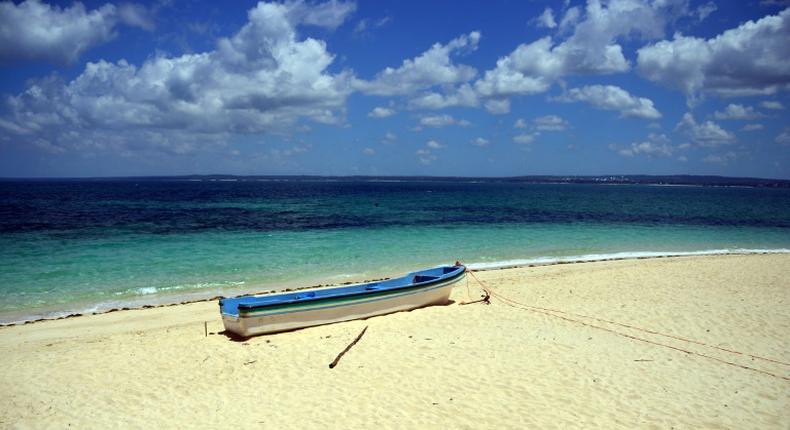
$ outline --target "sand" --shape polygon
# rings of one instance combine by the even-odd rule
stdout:
[[[498,295],[527,305],[564,311],[560,313],[510,306],[495,298],[491,304],[458,305],[468,297],[464,284],[453,291],[454,304],[237,341],[223,335],[216,301],[119,312],[0,328],[0,428],[8,428],[310,428],[648,428],[721,428],[790,429],[790,255],[750,255],[629,260],[496,270],[474,273]],[[327,365],[368,325],[367,333],[332,370]],[[672,335],[700,343],[661,336],[612,322]],[[470,277],[469,289],[475,298],[481,291]],[[204,336],[204,321],[212,334]]]

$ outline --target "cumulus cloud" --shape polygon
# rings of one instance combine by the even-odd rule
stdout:
[[[372,111],[368,113],[369,118],[370,117],[377,118],[385,118],[393,115],[396,113],[394,109],[382,107],[375,107]]]
[[[515,128],[519,129],[523,129],[527,128],[527,124],[525,120],[522,118],[520,118],[516,120],[513,126]]]
[[[425,116],[419,119],[419,123],[421,126],[438,128],[453,125],[457,125],[462,127],[466,127],[472,124],[465,120],[458,120],[447,114],[441,115]]]
[[[537,21],[539,25],[558,29],[558,36],[569,33],[567,37],[557,39],[548,36],[529,43],[520,44],[509,54],[498,59],[495,66],[473,82],[477,70],[467,66],[453,64],[450,57],[458,48],[476,48],[480,33],[475,32],[460,37],[445,45],[438,44],[416,58],[407,60],[397,69],[387,68],[370,81],[358,81],[356,87],[366,93],[380,95],[409,95],[436,86],[441,87],[414,96],[409,104],[411,108],[426,109],[440,109],[453,106],[477,107],[482,105],[489,113],[504,114],[510,112],[510,98],[544,93],[563,76],[576,75],[605,74],[628,71],[631,67],[618,41],[628,38],[655,39],[664,35],[664,28],[668,22],[683,14],[689,14],[685,0],[669,0],[651,3],[631,0],[614,0],[606,3],[590,0],[585,8],[572,7],[567,9],[559,25],[555,22],[553,9],[547,7]],[[652,105],[639,112],[634,110],[633,115],[657,115]]]
[[[544,11],[540,16],[536,18],[536,23],[538,27],[542,27],[552,29],[558,26],[555,20],[552,8],[548,7],[543,10]]]
[[[461,53],[476,50],[480,37],[480,33],[475,31],[454,39],[445,45],[436,43],[431,48],[415,58],[404,60],[401,66],[397,68],[388,67],[379,73],[371,81],[355,80],[355,87],[364,93],[374,95],[387,96],[412,94],[432,87],[436,85],[447,85],[468,82],[476,76],[477,70],[470,66],[454,64],[451,60],[451,55],[457,55]]]
[[[735,143],[736,139],[734,134],[723,129],[717,124],[711,121],[706,121],[703,123],[697,123],[691,113],[686,113],[676,127],[676,131],[683,133],[689,137],[692,141],[702,147],[716,147]]]
[[[367,147],[362,150],[362,154],[367,155],[373,155],[375,154],[375,150],[373,148]]]
[[[144,144],[151,148],[183,153],[208,145],[222,144],[230,133],[259,133],[292,127],[301,117],[324,123],[339,123],[344,115],[345,100],[351,90],[349,73],[331,74],[325,70],[334,60],[323,41],[310,38],[299,40],[288,4],[260,3],[248,12],[248,21],[234,37],[219,39],[215,51],[172,57],[158,56],[147,60],[139,67],[122,60],[116,63],[101,61],[87,64],[81,74],[69,82],[50,78],[33,83],[21,94],[7,98],[5,119],[23,130],[18,133],[21,141],[45,140],[55,146],[81,148],[87,145],[109,148],[130,148]]]
[[[416,154],[420,163],[424,165],[430,165],[433,161],[437,160],[437,156],[433,154],[430,150],[422,148],[416,151]]]
[[[618,153],[623,156],[632,157],[638,155],[645,155],[649,157],[668,157],[672,156],[675,150],[671,144],[669,138],[663,134],[655,134],[651,133],[646,140],[639,142],[633,142],[628,147],[619,149],[615,147],[612,149],[617,149]]]
[[[523,144],[529,144],[533,142],[534,142],[535,138],[539,136],[539,133],[535,132],[537,133],[525,133],[517,135],[513,137],[513,141],[516,143]]]
[[[441,149],[445,147],[445,145],[444,145],[439,142],[435,140],[430,140],[426,142],[426,146],[431,149]]]
[[[557,98],[558,101],[571,102],[585,101],[600,109],[617,111],[623,116],[628,117],[635,117],[647,119],[657,119],[662,117],[661,113],[656,110],[651,100],[646,98],[633,96],[625,90],[619,87],[610,85],[592,85],[579,88],[573,88],[567,91],[567,93]]]
[[[717,111],[714,113],[714,117],[719,120],[749,120],[762,117],[763,115],[758,112],[754,111],[754,108],[750,106],[745,106],[738,104],[729,104],[724,111]]]
[[[790,44],[786,43],[790,35],[790,9],[786,9],[777,15],[768,16],[756,21],[750,21],[710,39],[685,36],[677,33],[672,40],[666,40],[643,47],[637,51],[638,71],[647,79],[681,90],[692,104],[702,93],[711,93],[726,96],[740,96],[773,94],[790,83]]]
[[[397,135],[391,132],[386,132],[382,141],[383,143],[387,143],[388,144],[393,143],[397,141]]]
[[[510,103],[509,99],[489,99],[484,104],[485,109],[490,113],[499,115],[509,113],[510,111]]]
[[[115,6],[107,4],[88,12],[82,3],[78,2],[67,8],[45,4],[38,0],[28,0],[18,4],[9,1],[0,3],[0,61],[5,62],[15,61],[36,60],[68,64],[73,63],[87,50],[97,45],[109,41],[114,35],[114,27],[117,21],[117,10]]]
[[[427,109],[436,110],[454,106],[475,107],[479,105],[479,100],[477,95],[468,83],[464,83],[457,88],[443,94],[436,92],[428,92],[412,98],[409,103],[409,107],[413,109]]]
[[[480,137],[479,137],[470,142],[474,145],[482,147],[490,144],[490,141],[484,138]]]
[[[556,115],[546,115],[534,119],[533,122],[535,126],[535,129],[542,131],[562,131],[566,129],[569,125],[567,121]]]
[[[580,18],[581,14],[580,8],[578,6],[574,6],[567,9],[560,22],[559,27],[559,32],[564,33],[577,24]]]
[[[595,1],[589,1],[583,15],[579,8],[569,8],[560,24],[560,32],[573,26],[573,33],[564,41],[557,41],[550,37],[545,37],[533,42],[519,45],[511,53],[497,61],[495,68],[485,72],[482,78],[475,82],[474,87],[480,97],[501,100],[514,96],[531,95],[547,91],[554,82],[563,76],[574,75],[607,74],[627,71],[631,67],[618,40],[634,36],[646,39],[653,39],[663,36],[666,21],[683,9],[684,1],[666,1],[651,3],[628,0],[614,0],[605,4]]]

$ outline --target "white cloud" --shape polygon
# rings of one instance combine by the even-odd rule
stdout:
[[[753,123],[755,124],[748,124],[744,125],[741,130],[744,131],[752,131],[764,129],[764,125],[757,123]]]
[[[580,9],[578,6],[574,6],[567,9],[563,17],[560,22],[559,27],[559,32],[563,33],[569,30],[570,28],[575,27],[579,20],[581,15]]]
[[[516,143],[523,144],[529,144],[533,142],[534,142],[535,138],[539,136],[539,133],[535,132],[537,133],[526,133],[517,135],[513,137],[513,141]]]
[[[691,104],[703,93],[708,92],[724,96],[740,96],[774,94],[781,88],[790,84],[790,46],[787,42],[790,29],[790,7],[776,15],[765,17],[755,22],[749,21],[733,29],[728,30],[710,40],[676,34],[671,41],[667,40],[643,47],[637,51],[639,72],[646,78],[683,91]]]
[[[560,62],[549,54],[551,39],[547,37],[528,45],[520,45],[509,56],[498,59],[496,68],[485,72],[483,78],[475,82],[475,90],[484,97],[508,97],[518,95],[527,95],[541,93],[548,90],[553,80],[559,73],[561,66]]]
[[[495,114],[506,114],[510,112],[510,103],[509,99],[489,99],[484,104],[485,109],[490,113]]]
[[[702,147],[716,147],[735,143],[736,139],[734,134],[723,129],[717,124],[711,121],[706,121],[700,124],[696,122],[691,113],[686,113],[676,127],[676,130],[687,135],[695,143]]]
[[[724,111],[717,111],[714,113],[714,117],[719,120],[747,120],[759,118],[764,116],[758,112],[755,112],[753,107],[749,106],[745,106],[738,104],[729,104]]]
[[[474,145],[482,147],[490,144],[490,141],[484,138],[480,137],[479,137],[470,142]]]
[[[779,144],[786,145],[790,145],[790,129],[785,129],[775,138],[775,142]]]
[[[123,3],[118,6],[118,18],[127,25],[141,28],[147,31],[153,31],[156,27],[155,19],[151,11],[144,6],[139,4],[129,3]]]
[[[285,2],[285,5],[288,10],[288,19],[295,24],[302,24],[316,26],[328,29],[333,30],[340,26],[356,9],[356,3],[352,1],[347,2],[335,0],[330,0],[323,3],[311,4],[301,0]]]
[[[445,147],[446,146],[442,144],[435,140],[428,140],[430,141],[426,142],[426,146],[431,149],[441,149]]]
[[[388,16],[375,20],[371,20],[370,18],[365,18],[360,20],[355,27],[353,31],[357,34],[362,34],[367,32],[375,28],[379,28],[389,23],[392,19]]]
[[[565,76],[615,73],[629,70],[630,66],[619,43],[619,39],[632,38],[652,39],[663,36],[666,23],[687,12],[686,0],[664,0],[651,3],[628,0],[613,0],[604,4],[594,0],[590,0],[583,12],[577,7],[568,8],[559,26],[559,36],[572,28],[572,34],[562,40],[545,37],[529,43],[520,44],[509,54],[498,59],[496,66],[472,83],[474,69],[467,66],[455,66],[449,60],[452,42],[446,46],[436,45],[430,50],[413,60],[408,60],[398,69],[387,69],[370,82],[361,82],[356,86],[367,93],[382,95],[410,94],[420,89],[441,85],[441,91],[431,91],[412,100],[411,107],[437,109],[453,106],[484,106],[489,113],[504,114],[510,111],[510,97],[539,94],[548,91],[553,83]],[[539,20],[544,26],[557,25],[551,8],[547,8]],[[435,51],[436,60],[426,61],[424,67],[417,67],[417,61]],[[645,108],[646,115],[656,115],[652,105]],[[428,71],[446,70],[438,77]],[[465,70],[469,73],[458,73]]]
[[[387,108],[383,107],[375,107],[372,111],[368,113],[369,118],[370,117],[377,118],[385,118],[393,115],[396,113],[394,109]]]
[[[542,131],[562,131],[566,129],[569,125],[567,121],[556,115],[546,115],[534,119],[533,122],[535,126],[535,129]]]
[[[701,5],[695,10],[695,14],[700,22],[704,20],[712,13],[719,9],[714,2],[710,1],[709,2]]]
[[[476,50],[480,37],[480,33],[475,31],[452,40],[447,45],[435,44],[416,58],[404,60],[401,66],[396,69],[389,67],[379,73],[371,81],[355,80],[355,88],[367,94],[386,96],[411,94],[438,85],[446,85],[467,82],[474,78],[477,72],[474,68],[470,66],[453,64],[450,59],[450,55]]]
[[[383,143],[394,143],[396,140],[397,142],[397,135],[391,132],[386,132],[383,139]]]
[[[764,101],[760,103],[760,106],[766,109],[775,110],[781,110],[785,109],[781,102],[775,101]]]
[[[557,24],[555,20],[552,8],[548,7],[544,9],[544,12],[540,16],[536,18],[536,23],[538,27],[542,27],[551,29],[556,28]]]
[[[434,127],[438,128],[453,125],[457,125],[462,127],[466,127],[472,124],[465,120],[457,120],[450,115],[446,114],[441,115],[427,116],[420,118],[419,123],[421,126],[430,127]]]
[[[431,109],[435,110],[455,106],[475,107],[479,105],[478,97],[473,88],[468,83],[464,83],[457,88],[451,90],[445,94],[441,94],[437,92],[429,92],[418,96],[410,100],[409,107],[413,109]]]
[[[28,0],[17,5],[10,1],[0,3],[0,61],[7,62],[25,60],[42,60],[55,63],[73,63],[87,50],[97,45],[109,41],[114,35],[114,27],[117,21],[117,9],[109,3],[88,12],[82,3],[77,2],[67,8],[45,4],[37,0]]]
[[[607,110],[619,111],[622,116],[629,117],[635,117],[647,119],[657,119],[662,117],[661,113],[656,110],[651,100],[646,98],[633,96],[625,90],[619,87],[610,85],[592,85],[579,88],[573,88],[567,91],[567,93],[557,98],[558,101],[570,102],[585,101],[600,109]]]
[[[638,155],[645,155],[649,157],[668,157],[672,156],[675,150],[666,135],[662,134],[654,134],[652,133],[648,135],[647,140],[631,143],[628,147],[620,149],[613,147],[612,148],[617,150],[620,155],[631,157]]]
[[[523,129],[527,128],[527,124],[525,120],[521,118],[520,118],[516,120],[513,126],[515,128],[519,129]]]
[[[627,71],[631,66],[623,54],[623,48],[617,43],[619,39],[635,36],[650,39],[662,36],[667,21],[683,10],[684,1],[639,2],[631,0],[614,0],[605,4],[592,0],[587,5],[583,16],[578,8],[569,8],[560,24],[560,33],[573,26],[573,32],[566,40],[558,42],[549,37],[545,37],[531,43],[519,45],[508,55],[498,60],[495,69],[486,71],[482,78],[475,82],[474,86],[480,97],[501,99],[516,96],[531,95],[547,91],[553,82],[564,76],[573,75],[606,74]]]
[[[418,160],[421,164],[428,165],[432,163],[433,161],[437,160],[437,156],[433,154],[430,150],[426,149],[419,149],[415,152],[418,157]]]
[[[324,42],[312,38],[298,40],[287,4],[260,3],[248,12],[248,21],[235,36],[219,40],[215,51],[171,57],[158,56],[148,59],[139,67],[122,60],[113,64],[102,60],[87,64],[81,74],[67,84],[53,77],[33,83],[22,93],[7,99],[7,120],[24,129],[29,136],[46,140],[57,146],[70,146],[77,149],[89,147],[120,150],[145,146],[149,149],[186,153],[197,148],[223,144],[230,134],[258,133],[290,129],[302,118],[324,123],[340,123],[345,111],[345,99],[351,91],[349,73],[330,74],[326,70],[333,60]]]
[[[375,154],[375,150],[372,148],[367,147],[363,149],[362,152],[365,155],[373,155]]]

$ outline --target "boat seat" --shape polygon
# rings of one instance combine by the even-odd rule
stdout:
[[[420,283],[429,281],[434,280],[439,278],[440,277],[436,276],[418,275],[414,276],[414,277],[412,282],[416,284],[416,283]]]

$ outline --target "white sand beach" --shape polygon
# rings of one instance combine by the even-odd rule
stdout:
[[[118,312],[0,328],[0,404],[0,428],[444,428],[628,428],[670,428],[789,429],[790,419],[790,254],[687,257],[595,262],[474,272],[496,295],[490,304],[458,304],[481,294],[473,276],[453,291],[453,304],[237,341],[225,337],[216,301]],[[332,370],[327,366],[367,325],[367,333]]]

